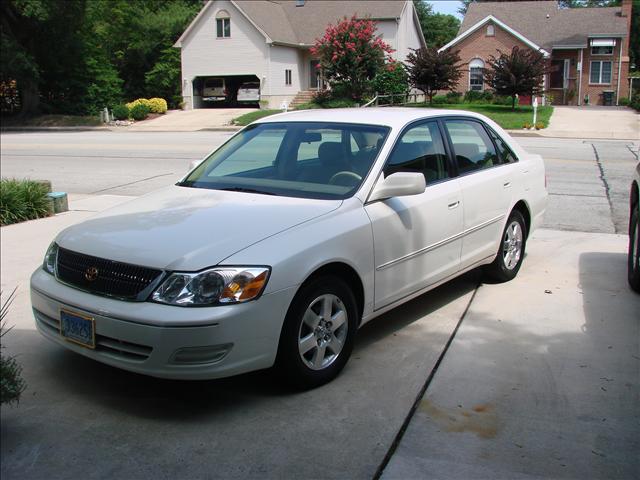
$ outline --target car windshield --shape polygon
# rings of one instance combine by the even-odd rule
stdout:
[[[213,153],[193,171],[179,185],[188,187],[235,191],[317,199],[344,199],[353,195],[369,172],[389,132],[389,127],[338,123],[294,122],[253,124],[237,134]]]

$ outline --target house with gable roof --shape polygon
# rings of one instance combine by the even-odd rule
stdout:
[[[483,71],[491,55],[497,56],[497,51],[510,52],[514,46],[540,51],[550,62],[550,74],[545,77],[545,91],[551,94],[554,104],[575,105],[589,105],[617,104],[620,98],[629,96],[629,46],[632,0],[622,0],[622,5],[618,7],[561,9],[556,1],[478,2],[471,3],[459,30],[458,36],[440,50],[458,50],[465,68],[456,90],[462,93],[471,90],[482,91],[488,87],[483,80]]]
[[[309,52],[316,39],[322,36],[327,26],[347,17],[368,18],[376,21],[378,34],[395,50],[392,55],[396,60],[403,61],[411,49],[418,49],[426,45],[412,1],[373,1],[357,0],[343,1],[321,0],[209,0],[179,39],[174,46],[181,49],[182,81],[182,92],[185,108],[203,108],[203,87],[210,78],[223,78],[228,97],[232,99],[240,84],[247,82],[259,83],[261,100],[268,102],[269,107],[276,108],[284,102],[291,103],[295,98],[307,100],[313,91],[324,88],[317,61]]]

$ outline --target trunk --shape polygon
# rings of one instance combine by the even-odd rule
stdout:
[[[435,92],[430,92],[427,94],[429,98],[429,106],[432,106],[432,101],[435,94]]]
[[[39,90],[37,81],[30,79],[23,79],[18,84],[21,100],[21,109],[19,115],[20,118],[37,115],[39,108]]]
[[[512,111],[514,111],[515,110],[515,106],[516,98],[515,94],[513,95],[512,96]]]

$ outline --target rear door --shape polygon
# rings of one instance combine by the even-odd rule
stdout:
[[[402,133],[387,161],[383,174],[387,176],[399,171],[420,172],[424,174],[427,185],[425,192],[418,195],[391,198],[366,204],[365,209],[371,220],[374,239],[375,265],[375,293],[374,308],[379,309],[445,278],[458,270],[463,222],[461,195],[458,180],[452,176],[452,171],[441,132],[437,121],[425,121],[413,124]]]
[[[467,118],[449,118],[444,121],[458,169],[464,208],[464,236],[462,242],[461,267],[464,268],[496,254],[512,201],[513,187],[516,173],[512,165],[503,163],[485,126],[481,121]]]

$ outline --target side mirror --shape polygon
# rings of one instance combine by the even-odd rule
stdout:
[[[380,178],[376,184],[369,198],[368,202],[387,199],[393,197],[415,195],[424,193],[426,186],[425,176],[421,173],[415,172],[397,172],[385,178]]]

